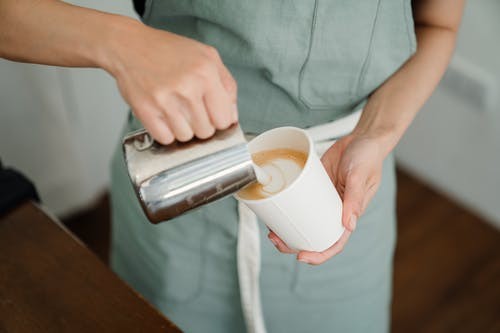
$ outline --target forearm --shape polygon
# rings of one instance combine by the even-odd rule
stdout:
[[[388,154],[395,146],[419,110],[430,96],[438,84],[444,73],[451,58],[454,49],[458,25],[444,26],[436,24],[429,24],[425,21],[416,25],[416,32],[418,45],[416,53],[393,75],[372,94],[365,108],[362,116],[354,133],[379,140],[384,154]]]
[[[108,50],[110,42],[119,29],[130,23],[134,23],[134,20],[124,17],[101,12],[68,4],[61,1],[49,0],[0,0],[0,57],[16,61],[62,66],[81,67],[106,67]]]

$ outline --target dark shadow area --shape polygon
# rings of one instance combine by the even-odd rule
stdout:
[[[110,211],[110,204],[109,195],[106,193],[99,197],[92,206],[73,215],[62,219],[64,224],[86,244],[91,250],[97,254],[99,258],[107,264],[109,263],[110,226],[110,220],[111,216]]]

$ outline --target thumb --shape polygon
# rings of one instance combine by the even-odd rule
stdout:
[[[352,173],[348,177],[346,183],[345,190],[344,188],[343,205],[342,222],[345,228],[352,232],[356,229],[357,220],[362,213],[365,192],[363,184],[365,183],[363,179],[358,174]]]

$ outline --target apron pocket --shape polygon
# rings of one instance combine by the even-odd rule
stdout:
[[[352,280],[356,280],[358,274],[353,273],[352,261],[349,263],[344,252],[331,259],[321,265],[315,266],[297,262],[295,282],[292,287],[292,291],[298,298],[303,300],[324,301],[336,301],[353,297],[356,293],[353,287],[359,285]]]
[[[161,268],[163,279],[161,289],[164,295],[164,301],[167,303],[178,304],[183,304],[191,302],[197,299],[200,295],[202,291],[202,283],[206,268],[206,240],[204,236],[207,231],[207,225],[199,211],[191,213],[157,226],[163,228],[157,233],[156,240],[158,243],[158,249],[161,254],[157,263]]]
[[[338,108],[351,108],[358,104],[365,96],[358,97],[358,87],[363,78],[365,67],[369,59],[374,28],[377,17],[380,0],[371,0],[359,2],[353,1],[336,1],[316,0],[308,55],[301,69],[299,77],[299,96],[301,101],[310,109],[316,110]]]
[[[386,283],[385,279],[390,279],[390,271],[392,264],[392,254],[394,246],[394,225],[392,217],[387,214],[386,209],[380,209],[362,217],[357,229],[351,236],[343,252],[337,255],[320,265],[314,266],[297,262],[296,278],[292,291],[300,299],[318,301],[340,301],[363,296],[366,293],[372,291],[380,285]]]

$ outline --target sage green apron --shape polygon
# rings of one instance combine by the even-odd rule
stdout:
[[[349,114],[364,104],[368,95],[401,66],[416,49],[410,0],[370,0],[362,1],[340,0],[148,0],[143,20],[146,24],[193,38],[217,48],[224,62],[238,82],[238,101],[241,127],[248,133],[258,133],[277,126],[290,125],[303,128],[331,121]],[[121,148],[117,147],[112,164],[112,268],[123,278],[186,332],[245,332],[238,282],[236,255],[238,222],[237,203],[233,198],[227,198],[165,223],[153,225],[147,221],[133,192],[124,164]],[[321,266],[311,266],[297,262],[294,256],[279,253],[267,239],[267,229],[260,223],[261,243],[261,295],[265,324],[268,332],[385,332],[389,330],[393,249],[395,242],[395,188],[394,161],[392,155],[385,160],[380,188],[359,222],[344,251]],[[124,132],[142,127],[138,120],[130,116]]]

